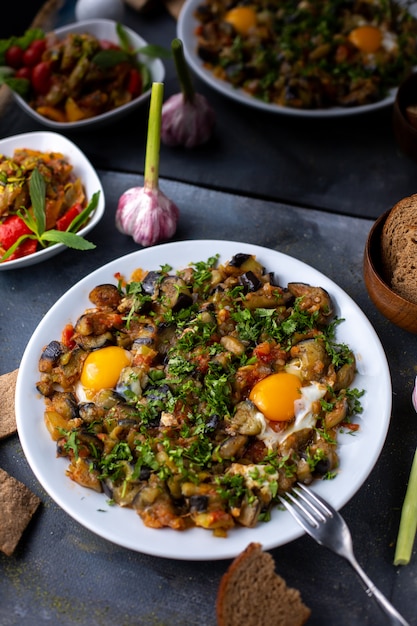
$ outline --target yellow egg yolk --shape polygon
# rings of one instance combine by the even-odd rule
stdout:
[[[249,7],[245,7],[236,7],[227,12],[224,18],[225,21],[232,25],[237,32],[242,35],[246,35],[252,27],[256,26],[256,14],[253,8]]]
[[[269,420],[274,421],[288,421],[295,417],[295,411],[294,402],[301,398],[300,388],[301,384],[300,379],[294,374],[284,372],[280,372],[266,377],[260,381],[252,388],[249,398],[255,405],[260,412]]]
[[[365,25],[354,29],[350,32],[349,37],[350,42],[363,52],[368,53],[374,53],[380,48],[382,41],[382,34],[379,28],[369,25]]]
[[[80,379],[81,384],[85,388],[96,392],[102,389],[108,388],[112,388],[116,385],[122,369],[131,363],[131,354],[119,346],[110,346],[92,352],[89,354],[84,363]]]

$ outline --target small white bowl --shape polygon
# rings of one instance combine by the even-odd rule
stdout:
[[[99,192],[98,204],[89,221],[77,234],[83,237],[96,226],[103,216],[105,207],[105,201],[103,188],[95,170],[84,154],[73,142],[61,135],[50,131],[41,131],[22,134],[9,137],[0,141],[0,153],[8,157],[12,157],[15,149],[24,148],[46,152],[58,152],[63,154],[71,164],[75,175],[80,178],[84,186],[88,202],[95,192]],[[38,263],[58,254],[67,248],[64,244],[55,244],[36,252],[17,259],[0,263],[0,271],[18,269]]]
[[[13,96],[21,108],[30,116],[40,123],[56,130],[64,131],[86,129],[110,123],[124,116],[139,106],[150,97],[151,89],[130,102],[110,111],[94,117],[73,122],[57,122],[40,115],[17,93],[13,92]],[[71,33],[89,33],[100,39],[107,40],[119,44],[115,21],[103,19],[96,19],[77,22],[54,30],[58,37],[62,38]],[[151,75],[153,82],[163,82],[165,75],[165,68],[160,59],[148,57],[138,53],[138,59],[148,67]],[[123,29],[126,33],[132,46],[136,50],[148,45],[146,41],[131,29],[123,25]]]

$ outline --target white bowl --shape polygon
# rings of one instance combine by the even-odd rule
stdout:
[[[77,234],[83,237],[96,226],[104,214],[105,204],[104,192],[99,178],[94,168],[81,150],[72,142],[63,136],[52,131],[44,131],[40,132],[33,132],[12,136],[0,141],[0,153],[11,158],[15,149],[22,148],[27,148],[44,152],[61,152],[72,165],[75,175],[80,178],[84,186],[88,202],[95,192],[99,192],[98,204],[89,221]],[[43,261],[61,252],[67,247],[63,244],[55,244],[36,252],[17,259],[0,263],[0,271],[23,268]]]
[[[40,115],[18,94],[13,92],[14,98],[22,109],[30,116],[40,123],[56,130],[70,130],[88,128],[103,125],[114,121],[127,114],[139,106],[150,97],[150,89],[130,102],[110,111],[94,117],[73,122],[57,122]],[[100,39],[108,40],[115,43],[119,43],[115,22],[111,20],[99,19],[78,22],[53,30],[61,38],[70,33],[89,33]],[[148,67],[152,77],[152,82],[162,82],[165,76],[165,68],[160,59],[153,59],[138,53],[138,59]],[[131,29],[123,25],[123,29],[126,33],[132,46],[136,50],[148,45],[146,41]]]

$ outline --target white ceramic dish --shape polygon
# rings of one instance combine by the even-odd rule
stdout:
[[[119,119],[138,107],[151,96],[149,90],[132,101],[113,110],[88,119],[64,123],[51,120],[39,114],[17,93],[13,92],[13,96],[21,108],[30,116],[40,123],[56,130],[72,130],[89,129],[93,127],[104,125]],[[78,22],[53,30],[61,38],[70,33],[90,33],[98,38],[118,43],[118,38],[116,30],[116,22],[110,20],[98,19]],[[165,75],[165,69],[161,59],[152,59],[139,53],[138,58],[149,67],[153,82],[163,82]],[[134,49],[139,49],[147,45],[146,41],[134,31],[123,25],[125,31]]]
[[[36,476],[46,491],[73,518],[96,534],[114,543],[136,551],[157,556],[186,560],[212,560],[236,557],[251,541],[259,541],[266,550],[285,544],[303,534],[288,512],[277,509],[273,511],[272,520],[253,529],[239,528],[232,530],[227,538],[215,538],[209,530],[197,529],[181,532],[168,529],[157,530],[145,527],[134,510],[108,505],[106,496],[81,487],[65,476],[67,460],[56,458],[55,447],[43,423],[44,401],[35,390],[35,383],[39,380],[38,361],[43,347],[52,340],[59,337],[65,324],[76,319],[89,305],[88,292],[99,283],[116,282],[115,273],[119,272],[128,280],[134,268],[157,269],[166,262],[175,268],[181,268],[219,253],[223,262],[240,252],[255,254],[268,271],[274,271],[281,284],[291,281],[300,281],[324,287],[334,299],[338,315],[346,320],[339,326],[338,340],[351,346],[356,356],[359,370],[353,386],[367,390],[362,399],[363,413],[359,418],[360,430],[354,435],[340,435],[340,472],[335,480],[318,482],[313,487],[339,509],[353,496],[371,472],[384,444],[391,412],[391,380],[385,355],[378,338],[370,323],[352,299],[332,281],[311,267],[282,253],[261,247],[237,242],[201,240],[170,243],[144,249],[116,260],[95,271],[70,289],[47,313],[29,341],[20,365],[16,391],[16,415],[20,440],[28,461]]]
[[[205,68],[202,61],[197,54],[195,30],[199,23],[194,16],[195,9],[201,4],[201,0],[186,0],[178,19],[177,28],[177,35],[182,41],[186,60],[195,73],[206,83],[211,87],[226,96],[243,104],[262,110],[289,116],[317,118],[323,118],[343,116],[350,116],[377,110],[393,104],[397,89],[392,89],[387,97],[375,103],[348,108],[338,107],[332,107],[325,109],[310,110],[306,109],[297,109],[264,102],[251,96],[243,90],[235,88],[230,84],[214,76],[212,72]]]
[[[83,182],[88,201],[96,191],[100,193],[98,205],[86,226],[81,229],[78,234],[84,237],[98,224],[104,214],[105,204],[104,192],[98,175],[90,162],[79,148],[67,138],[57,133],[49,131],[33,132],[13,136],[0,141],[0,154],[12,157],[15,149],[26,148],[47,152],[61,152],[74,167],[74,172]],[[23,268],[43,261],[63,251],[66,247],[62,244],[55,244],[51,246],[24,257],[0,263],[0,271]]]

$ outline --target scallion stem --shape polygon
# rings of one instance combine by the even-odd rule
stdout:
[[[402,509],[399,529],[394,560],[394,565],[407,565],[410,561],[416,534],[417,528],[417,451],[416,449],[411,469],[407,488]]]
[[[189,70],[184,54],[182,41],[177,38],[171,41],[171,47],[177,74],[184,100],[193,103],[195,92],[192,82]]]
[[[148,124],[144,178],[144,186],[153,190],[158,188],[159,180],[159,159],[161,135],[161,122],[164,84],[155,82],[152,85]]]

